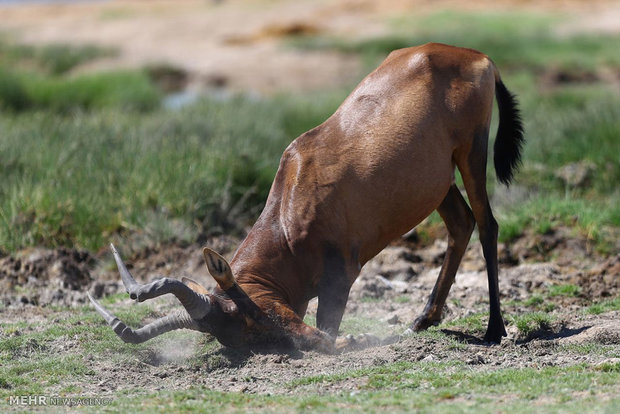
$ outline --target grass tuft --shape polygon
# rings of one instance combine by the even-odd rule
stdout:
[[[527,337],[541,330],[545,330],[549,329],[553,321],[553,317],[547,313],[541,312],[530,312],[524,314],[518,315],[511,318],[511,322],[515,324],[519,332],[523,337]]]
[[[596,303],[588,307],[586,310],[587,313],[596,315],[607,312],[620,310],[620,297],[616,297],[616,298]]]
[[[549,296],[552,297],[562,296],[569,297],[575,297],[579,295],[582,289],[578,286],[570,284],[566,284],[564,285],[551,285],[549,288]]]

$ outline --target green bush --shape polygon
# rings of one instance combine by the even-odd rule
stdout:
[[[161,95],[145,73],[133,71],[119,71],[117,72],[105,72],[71,78],[61,78],[57,79],[41,77],[33,77],[25,83],[25,87],[35,107],[40,108],[47,108],[58,111],[66,111],[76,109],[86,110],[111,107],[142,111],[151,110],[159,106]]]
[[[4,68],[0,67],[0,110],[6,110],[23,111],[32,107],[32,101],[20,77],[11,71]]]
[[[0,109],[7,111],[20,112],[33,109],[42,110],[48,109],[60,112],[75,110],[88,110],[112,107],[121,108],[125,110],[151,110],[159,106],[161,94],[144,71],[115,71],[69,76],[63,75],[78,65],[97,58],[113,55],[113,50],[90,45],[78,46],[55,44],[38,47],[12,44],[0,39]]]
[[[65,112],[73,110],[89,110],[113,107],[125,109],[142,111],[151,110],[159,106],[161,98],[161,94],[151,82],[146,74],[139,71],[124,71],[108,72],[65,78],[54,78],[34,73],[18,72],[0,68],[0,108],[16,112],[35,109],[47,109],[59,112]]]
[[[37,72],[54,76],[66,73],[80,65],[94,60],[99,58],[112,56],[117,53],[115,49],[101,47],[93,45],[72,45],[59,43],[40,46],[16,44],[0,37],[0,64],[12,67],[27,67]]]

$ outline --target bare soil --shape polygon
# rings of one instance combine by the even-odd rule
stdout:
[[[508,367],[536,367],[585,363],[594,365],[613,361],[607,355],[620,353],[620,310],[591,316],[585,312],[587,305],[620,295],[620,256],[600,257],[588,251],[587,242],[577,238],[567,239],[564,231],[546,235],[545,245],[554,246],[546,255],[532,246],[541,246],[540,236],[525,236],[509,246],[500,244],[501,269],[500,288],[508,334],[501,345],[490,346],[482,342],[483,330],[449,322],[488,310],[488,296],[485,267],[479,243],[472,239],[451,292],[440,329],[455,341],[445,341],[429,335],[407,334],[406,329],[422,309],[436,279],[446,246],[439,230],[439,238],[425,245],[416,235],[392,244],[366,265],[351,291],[343,327],[350,321],[371,321],[371,332],[379,338],[358,350],[351,350],[340,355],[326,355],[313,352],[262,350],[253,352],[228,349],[220,346],[203,347],[213,339],[198,333],[184,335],[174,332],[145,348],[136,350],[135,357],[121,366],[107,355],[88,355],[87,360],[95,374],[89,384],[79,383],[83,393],[101,395],[112,394],[124,389],[141,389],[148,391],[179,389],[202,385],[214,390],[275,394],[284,393],[354,391],[364,384],[365,378],[355,378],[319,385],[289,386],[296,379],[382,365],[397,361],[464,361],[474,369],[491,370]],[[4,307],[0,308],[0,322],[30,321],[43,329],[55,320],[74,315],[87,301],[84,293],[88,290],[98,297],[124,291],[107,251],[96,254],[68,249],[30,249],[0,260],[0,285]],[[167,245],[142,251],[126,260],[136,279],[145,282],[163,276],[188,276],[208,286],[215,286],[202,262],[199,245]],[[525,335],[511,322],[513,317],[533,310],[522,303],[537,294],[544,298],[544,306],[552,305],[551,322]],[[46,352],[71,353],[80,338],[63,338],[46,345]],[[207,244],[230,256],[239,240],[221,237],[210,239]],[[574,283],[581,290],[574,296],[550,296],[549,286]],[[150,306],[162,315],[179,305],[172,299],[161,298],[139,306]],[[605,345],[608,352],[588,353],[579,350],[579,345]],[[49,305],[71,306],[76,311],[60,310]],[[315,300],[309,307],[309,316],[317,313]],[[131,306],[129,299],[114,306]],[[534,262],[524,257],[536,257]]]
[[[438,232],[436,242],[398,241],[368,263],[352,289],[344,321],[366,320],[380,321],[381,330],[373,329],[384,341],[374,346],[336,356],[309,352],[251,353],[216,347],[204,354],[201,350],[209,339],[197,333],[189,335],[166,334],[163,341],[136,352],[135,358],[121,366],[109,355],[87,355],[94,376],[89,384],[78,383],[84,394],[109,395],[125,389],[167,390],[203,385],[215,390],[270,394],[356,390],[365,379],[351,378],[338,383],[292,387],[284,386],[297,378],[383,365],[395,361],[464,361],[475,369],[491,370],[503,367],[536,367],[579,363],[600,364],[608,358],[604,353],[585,353],[570,345],[605,345],[617,355],[620,351],[620,311],[591,316],[584,311],[590,304],[620,295],[620,255],[597,256],[588,241],[563,228],[547,235],[529,234],[508,245],[500,245],[500,288],[505,319],[532,310],[521,303],[539,293],[547,305],[554,305],[552,322],[524,337],[512,323],[507,326],[508,336],[498,347],[481,343],[483,333],[460,324],[452,327],[448,322],[488,310],[485,267],[479,244],[472,239],[447,303],[442,331],[464,345],[459,347],[426,335],[402,335],[420,312],[434,284],[446,245],[444,233]],[[94,44],[118,48],[119,54],[76,69],[84,71],[167,63],[186,71],[190,88],[226,87],[235,90],[270,92],[282,90],[300,91],[324,88],[348,82],[361,64],[352,56],[326,52],[299,52],[285,46],[281,39],[295,34],[314,33],[360,38],[385,33],[387,18],[408,9],[421,13],[450,8],[481,9],[515,7],[584,14],[577,24],[561,28],[565,31],[619,31],[617,2],[609,1],[489,1],[361,0],[235,1],[209,2],[202,0],[88,2],[78,5],[46,4],[0,7],[0,30],[20,42]],[[74,316],[87,301],[86,290],[99,297],[123,291],[109,252],[35,248],[0,258],[0,322],[28,321],[41,330],[64,317]],[[189,277],[208,287],[214,286],[202,262],[199,245],[167,245],[144,250],[126,260],[137,280],[145,282],[161,276]],[[64,338],[47,345],[46,352],[74,353],[80,338]],[[230,258],[239,240],[217,237],[207,243]],[[549,296],[550,285],[573,284],[581,287],[577,296]],[[589,79],[600,74],[550,74],[550,83]],[[147,304],[163,314],[178,305],[174,301],[162,298]],[[309,308],[309,315],[316,313],[316,301]],[[54,305],[68,306],[70,310],[60,310]],[[33,353],[42,346],[33,342]],[[130,306],[130,299],[116,306]]]

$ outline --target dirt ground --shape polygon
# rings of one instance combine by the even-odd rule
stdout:
[[[589,304],[620,295],[620,256],[598,257],[587,241],[562,228],[548,235],[528,234],[508,246],[500,245],[500,290],[506,318],[525,312],[522,302],[539,293],[552,306],[552,322],[524,337],[512,323],[507,326],[508,336],[498,347],[481,343],[482,333],[473,332],[462,326],[441,325],[440,329],[465,346],[446,343],[429,336],[405,335],[406,328],[420,312],[434,284],[446,246],[445,233],[428,242],[398,240],[366,265],[352,290],[344,320],[380,320],[382,344],[336,356],[306,352],[276,353],[248,353],[218,348],[201,355],[206,338],[198,333],[179,336],[170,332],[159,346],[136,352],[135,359],[122,366],[101,355],[89,355],[95,374],[90,384],[79,383],[84,394],[107,395],[126,389],[179,389],[201,385],[216,390],[270,394],[356,390],[363,379],[353,378],[329,384],[282,387],[297,378],[381,365],[395,361],[464,361],[475,369],[496,369],[500,367],[535,367],[578,363],[601,364],[608,358],[603,354],[579,352],[569,345],[604,344],[620,352],[620,311],[591,315],[583,312]],[[281,37],[297,33],[319,33],[360,38],[385,33],[385,18],[413,8],[420,13],[453,7],[472,8],[522,7],[584,14],[577,24],[562,30],[620,30],[617,3],[609,1],[482,1],[472,5],[463,1],[384,0],[216,1],[155,1],[92,2],[69,6],[56,4],[0,7],[0,30],[19,41],[38,44],[55,42],[92,43],[119,48],[119,56],[98,61],[78,71],[137,66],[166,62],[185,69],[190,75],[190,88],[206,89],[217,85],[245,91],[309,90],[341,84],[361,64],[351,56],[325,52],[299,52],[281,45]],[[77,250],[33,248],[0,258],[0,322],[39,321],[42,330],[52,320],[75,313],[55,310],[52,305],[74,306],[86,304],[86,290],[99,297],[123,291],[108,250],[95,253]],[[209,287],[214,286],[202,262],[199,245],[168,245],[146,250],[126,259],[137,281],[147,282],[159,276],[188,276]],[[446,322],[487,310],[488,294],[480,245],[472,239],[444,312]],[[208,240],[209,246],[229,256],[240,242],[229,237]],[[548,296],[550,285],[573,284],[581,288],[575,296]],[[50,352],[71,353],[77,338],[50,343]],[[174,301],[162,298],[149,305],[163,313],[176,306]],[[199,354],[202,364],[187,364]],[[308,312],[314,315],[317,304],[313,301]]]
[[[431,336],[408,335],[406,329],[420,312],[434,284],[446,246],[445,239],[439,230],[438,239],[425,244],[416,239],[400,240],[387,248],[364,267],[351,292],[343,327],[350,321],[371,321],[371,333],[379,338],[379,342],[360,350],[352,350],[340,355],[325,355],[314,352],[239,351],[216,346],[203,348],[209,338],[199,333],[169,333],[159,342],[137,352],[134,358],[122,366],[104,355],[89,355],[90,367],[96,372],[90,384],[79,383],[83,392],[99,395],[113,394],[121,390],[138,388],[148,391],[186,388],[200,384],[214,390],[270,394],[316,392],[353,391],[362,386],[363,378],[353,378],[329,384],[290,387],[284,386],[295,379],[381,365],[397,361],[464,361],[474,369],[489,370],[508,367],[536,367],[585,363],[594,365],[612,362],[605,352],[586,353],[579,351],[579,345],[604,345],[616,355],[620,350],[620,310],[591,316],[584,311],[588,305],[620,294],[620,255],[603,258],[591,253],[585,240],[569,237],[561,231],[541,236],[525,236],[508,246],[500,244],[501,271],[500,288],[508,335],[499,346],[487,346],[482,341],[483,332],[462,323],[449,324],[458,319],[488,310],[488,295],[484,262],[478,241],[472,240],[451,291],[440,330],[455,341],[443,341]],[[0,314],[0,322],[40,321],[41,330],[52,320],[72,315],[76,312],[54,310],[50,305],[86,305],[85,291],[89,290],[97,297],[124,291],[107,250],[94,256],[86,252],[64,249],[31,249],[0,259],[0,298],[6,307]],[[144,282],[163,276],[188,276],[207,286],[215,286],[204,266],[198,245],[183,246],[167,245],[143,251],[126,261],[137,280]],[[551,322],[524,336],[511,321],[513,317],[528,311],[523,302],[537,294],[543,297],[545,307],[552,306]],[[230,256],[239,240],[221,237],[212,239],[206,244]],[[162,315],[178,306],[173,299],[161,298],[139,306],[149,306]],[[549,296],[549,286],[571,284],[581,287],[575,296]],[[53,348],[45,351],[70,353],[77,338],[66,338],[47,345]],[[113,307],[133,306],[128,298]],[[307,313],[314,316],[317,306],[314,300]]]

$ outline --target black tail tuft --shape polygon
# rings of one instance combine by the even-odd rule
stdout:
[[[496,98],[498,102],[499,112],[499,125],[494,146],[494,162],[497,178],[502,183],[508,186],[510,183],[521,162],[521,150],[524,143],[524,131],[520,114],[516,98],[505,86],[500,79],[496,84]]]

